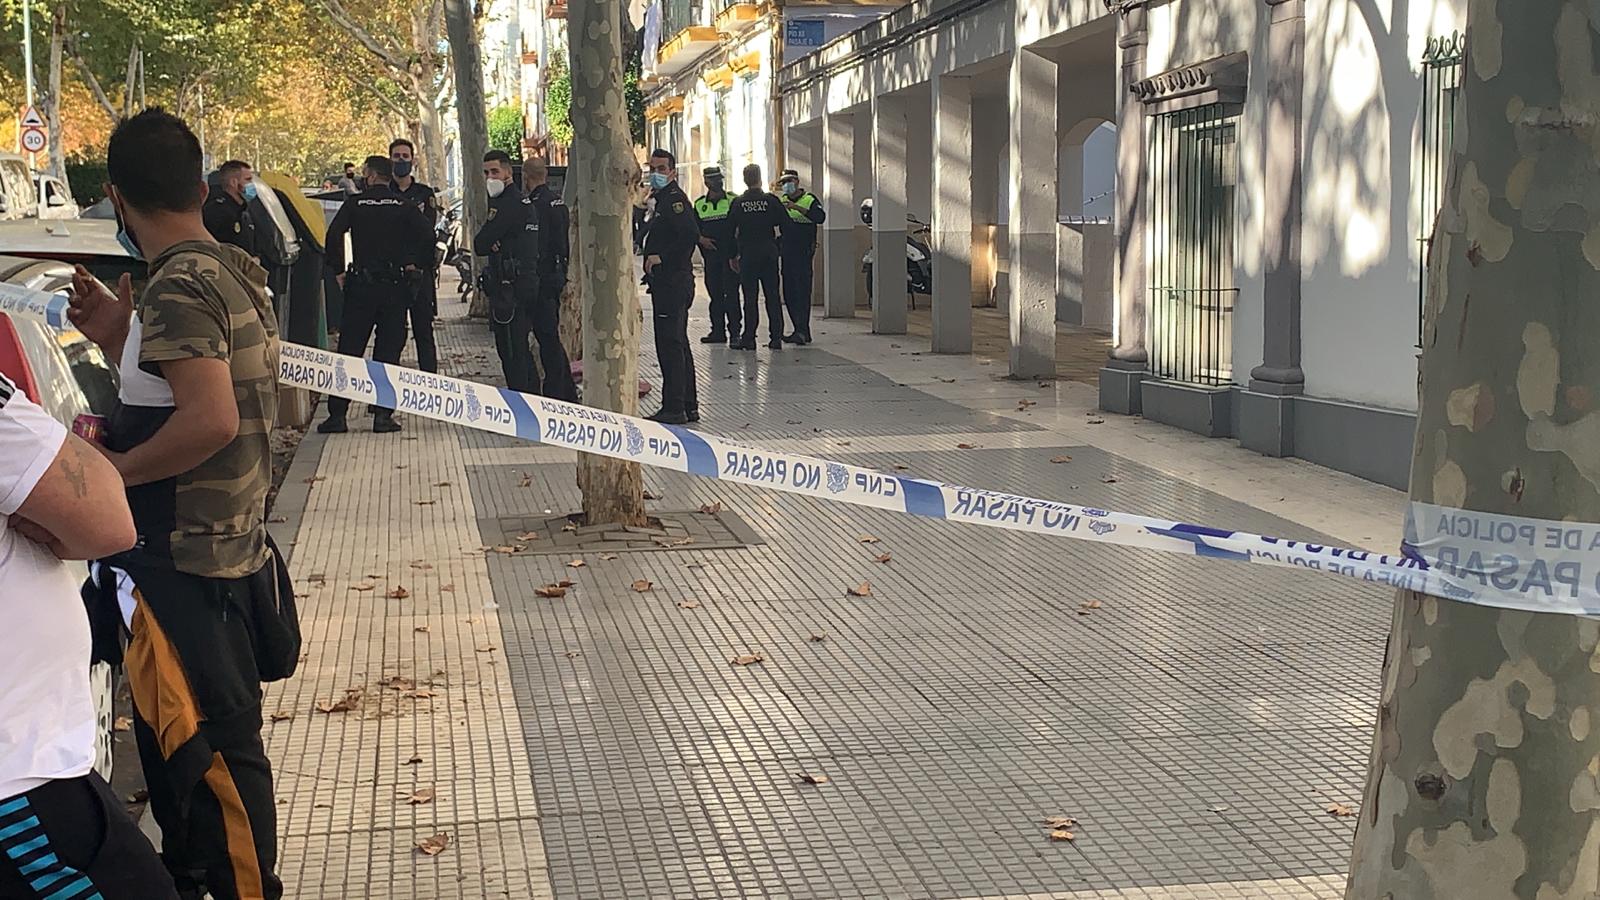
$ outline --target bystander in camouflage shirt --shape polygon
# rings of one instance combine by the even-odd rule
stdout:
[[[221,359],[229,364],[239,411],[239,428],[233,440],[196,468],[154,488],[155,520],[169,528],[166,551],[177,570],[202,577],[240,578],[258,571],[268,560],[265,525],[265,503],[271,480],[270,436],[277,409],[278,336],[264,269],[238,247],[186,241],[169,249],[150,264],[151,279],[136,304],[139,369],[159,376],[159,363],[192,358]],[[134,490],[129,493],[138,520],[141,504]]]

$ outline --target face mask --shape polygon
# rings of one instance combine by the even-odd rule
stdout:
[[[113,212],[118,227],[116,238],[119,243],[133,258],[143,260],[142,252],[132,234],[128,229],[118,206],[113,203]]]
[[[487,191],[490,198],[497,198],[503,193],[506,187],[506,182],[496,179],[489,179],[486,181]]]
[[[405,178],[411,176],[413,169],[413,162],[410,160],[402,160],[398,159],[392,161],[392,169],[394,177],[399,178]]]
[[[796,197],[801,193],[799,185],[793,182],[789,182],[784,184],[782,188],[784,194],[789,197]]]
[[[652,189],[657,190],[663,190],[669,183],[670,179],[666,174],[658,172],[652,172],[649,176],[648,182]]]
[[[249,182],[244,185],[242,191],[245,201],[248,202],[255,200],[257,196],[258,190],[254,182]]]

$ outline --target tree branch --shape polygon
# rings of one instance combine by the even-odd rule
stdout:
[[[338,0],[316,0],[328,13],[337,25],[345,31],[363,47],[391,69],[402,75],[409,75],[408,62],[385,47],[369,32],[359,24],[353,18]]]
[[[110,100],[99,81],[83,57],[75,41],[69,35],[66,40],[65,47],[91,91],[94,97],[108,117],[114,127],[120,119],[117,108]]]

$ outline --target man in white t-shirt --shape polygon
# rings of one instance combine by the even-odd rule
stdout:
[[[63,900],[177,898],[173,883],[154,850],[99,776],[93,772],[97,724],[89,681],[91,642],[89,623],[73,570],[61,560],[94,558],[128,549],[136,537],[121,478],[107,459],[46,414],[0,374],[0,609],[7,626],[0,630],[0,897]]]

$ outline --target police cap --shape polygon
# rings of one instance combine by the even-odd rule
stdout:
[[[783,169],[778,182],[790,181],[788,180],[798,181],[800,177],[796,169]]]
[[[708,179],[715,178],[723,178],[722,169],[718,166],[708,166],[703,169],[703,177]]]

